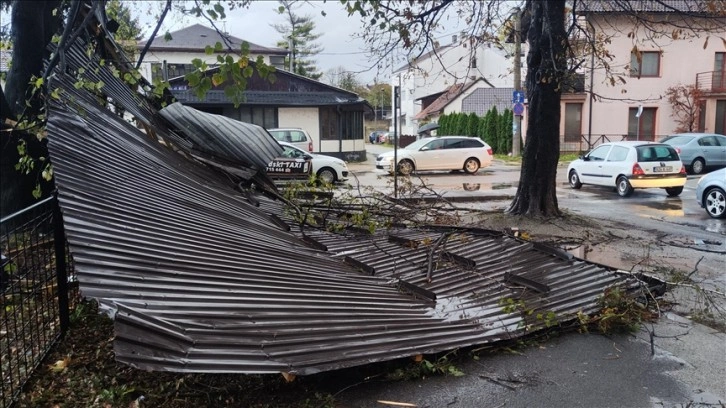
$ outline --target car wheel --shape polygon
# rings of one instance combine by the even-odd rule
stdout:
[[[697,158],[696,160],[695,158],[691,165],[691,170],[693,174],[702,174],[705,168],[705,163],[703,159],[701,158]]]
[[[683,190],[683,189],[682,185],[681,187],[673,187],[665,188],[665,190],[667,194],[669,197],[673,197],[677,196],[681,194]]]
[[[713,187],[705,192],[704,197],[704,207],[709,215],[713,218],[726,218],[726,193],[721,189],[717,187]]]
[[[479,170],[480,166],[480,165],[479,161],[475,158],[470,158],[465,161],[463,168],[466,173],[470,174],[474,174]]]
[[[404,160],[400,161],[397,167],[398,167],[398,173],[402,175],[407,176],[411,174],[414,170],[414,166],[412,162],[409,160]]]
[[[579,177],[576,172],[575,170],[571,170],[569,176],[569,183],[572,189],[579,189],[582,187],[582,183],[580,182]]]
[[[631,195],[633,191],[633,189],[626,177],[622,176],[620,176],[617,180],[616,189],[618,193],[621,197],[627,197]]]
[[[334,170],[330,168],[326,167],[321,169],[317,172],[317,180],[321,183],[327,184],[331,184],[335,182],[337,177]]]

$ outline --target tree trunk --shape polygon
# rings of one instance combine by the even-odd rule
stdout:
[[[25,109],[30,80],[33,75],[41,76],[43,68],[43,60],[48,54],[47,46],[55,33],[60,30],[62,13],[60,9],[61,0],[29,1],[15,0],[12,5],[11,23],[13,36],[13,51],[12,64],[7,76],[5,95],[7,103],[16,117]],[[54,16],[54,9],[58,9]]]
[[[47,55],[47,47],[52,37],[59,30],[63,11],[59,10],[54,17],[53,10],[60,7],[61,1],[57,0],[37,1],[29,1],[15,0],[12,5],[13,56],[4,91],[0,95],[4,100],[0,104],[2,108],[2,121],[4,126],[5,119],[17,120],[19,115],[25,110],[29,94],[29,83],[33,75],[41,77],[43,69],[43,60]],[[25,140],[27,153],[33,158],[48,157],[46,143],[33,135],[17,132],[1,132],[0,143],[0,216],[6,216],[35,202],[32,192],[38,182],[41,186],[44,197],[52,192],[52,184],[45,182],[40,175],[43,163],[38,163],[30,174],[23,174],[14,168],[19,158],[17,147],[21,140]],[[31,103],[29,115],[25,118],[31,118],[38,114],[39,102]]]
[[[516,195],[507,212],[512,214],[534,216],[552,217],[561,215],[558,206],[556,194],[556,177],[559,154],[559,138],[561,83],[567,68],[565,54],[567,42],[564,24],[565,20],[565,0],[549,0],[527,2],[530,15],[530,21],[527,36],[530,48],[527,58],[527,71],[526,78],[528,101],[528,123],[519,183]]]

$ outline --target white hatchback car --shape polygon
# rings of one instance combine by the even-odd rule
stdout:
[[[331,156],[309,153],[289,143],[283,142],[278,142],[283,149],[282,157],[296,159],[303,159],[309,156],[312,167],[312,173],[316,176],[319,181],[326,183],[334,183],[338,181],[344,181],[348,179],[349,171],[346,162],[340,159]]]
[[[726,218],[726,168],[724,168],[707,174],[701,177],[698,182],[696,190],[696,199],[699,205],[713,218]]]
[[[398,149],[397,154],[398,162],[396,168],[401,175],[408,175],[415,171],[444,170],[463,170],[467,173],[472,174],[476,173],[480,168],[489,166],[492,161],[492,150],[490,146],[479,138],[463,136],[439,136],[420,139],[403,148]],[[379,155],[376,160],[376,168],[391,173],[393,172],[394,151],[390,151]]]
[[[686,171],[675,149],[668,144],[638,141],[625,141],[619,142],[604,143],[580,158],[570,163],[567,171],[569,183],[572,188],[578,189],[584,184],[589,184],[615,187],[619,195],[623,197],[629,196],[635,188],[664,188],[669,196],[678,196],[682,191],[687,179]]]

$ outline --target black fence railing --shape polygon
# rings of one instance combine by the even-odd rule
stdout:
[[[55,197],[50,197],[14,214],[0,220],[0,243],[2,303],[0,313],[0,377],[2,381],[2,392],[0,400],[0,407],[5,408],[13,405],[32,373],[68,328],[70,312],[78,302],[79,295],[65,237],[59,208]]]
[[[638,140],[643,141],[658,141],[669,135],[642,135],[638,136],[630,134],[592,134],[591,136],[585,135],[578,135],[570,137],[566,136],[560,136],[560,153],[571,153],[586,152],[603,143],[609,142],[630,141],[634,141]]]

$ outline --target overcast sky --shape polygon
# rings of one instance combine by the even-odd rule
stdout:
[[[377,73],[375,67],[371,68],[369,60],[365,52],[363,40],[355,36],[363,31],[360,17],[349,17],[338,0],[326,1],[328,2],[314,1],[308,2],[295,9],[296,14],[312,16],[316,24],[316,30],[321,36],[317,41],[323,48],[322,52],[315,57],[319,71],[325,73],[329,70],[342,66],[347,70],[355,73],[361,83],[372,83]],[[270,24],[285,24],[284,16],[278,14],[276,10],[279,5],[278,1],[266,1],[253,1],[249,8],[230,11],[222,25],[231,35],[262,46],[275,47],[281,36]],[[204,19],[183,16],[180,12],[167,16],[160,34],[167,30],[171,32],[198,23],[210,26]],[[163,2],[151,2],[144,6],[139,3],[132,5],[133,12],[139,16],[144,29],[144,40],[151,34],[155,22],[148,16],[150,3],[152,9],[158,9],[163,6]],[[378,74],[378,82],[387,82],[391,69],[387,67],[384,72]],[[320,14],[325,10],[326,16]]]

